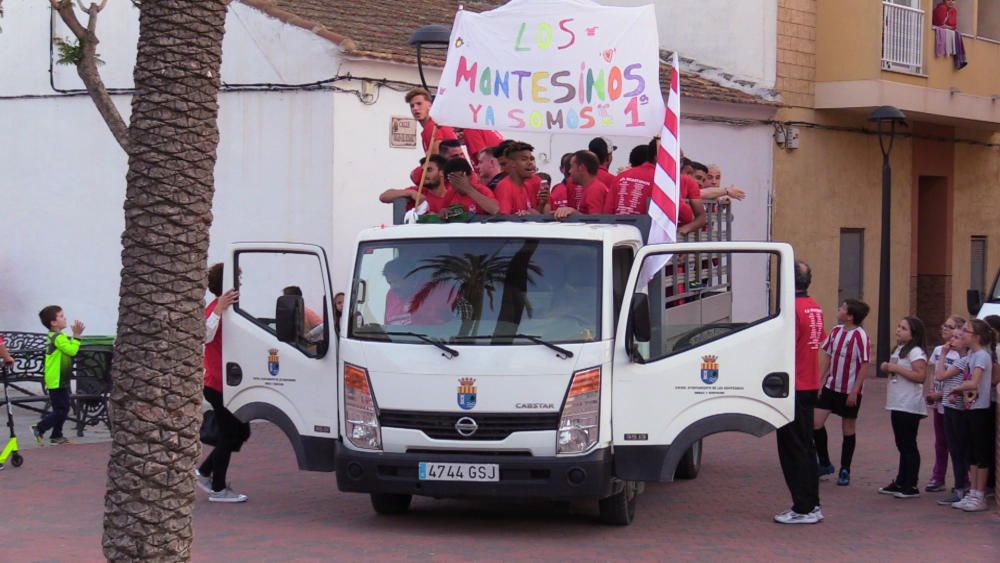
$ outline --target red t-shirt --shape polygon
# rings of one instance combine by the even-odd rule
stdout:
[[[605,203],[604,214],[636,215],[647,214],[648,204],[654,180],[655,166],[651,163],[647,163],[623,171],[609,188],[608,196]]]
[[[679,207],[678,220],[678,227],[687,224],[694,220],[694,216],[693,209],[687,200],[701,199],[701,193],[699,184],[692,176],[686,175],[682,175],[679,191],[681,200]]]
[[[524,181],[524,186],[519,186],[513,182],[512,177],[508,176],[501,181],[497,186],[495,193],[496,198],[500,205],[499,214],[507,215],[516,213],[530,209],[537,209],[537,201],[536,197],[538,189],[536,182],[534,191],[531,190],[529,183],[530,178]]]
[[[223,391],[222,376],[222,333],[223,327],[220,319],[217,331],[214,338],[209,342],[205,344],[204,355],[204,386],[211,389],[221,392]],[[217,304],[218,298],[212,300],[206,308],[204,317],[206,321],[213,314]]]
[[[616,180],[616,176],[610,173],[606,167],[601,166],[596,174],[596,178],[603,184],[610,189],[610,187],[614,185]]]
[[[428,203],[428,213],[437,213],[443,209],[447,208],[449,204],[449,198],[451,194],[451,189],[446,189],[442,195],[438,195],[426,188],[422,192],[422,197],[425,198]],[[405,190],[414,191],[418,191],[418,186],[411,186]],[[407,205],[407,209],[413,209],[414,205],[412,200],[410,200]]]
[[[608,188],[600,180],[595,178],[591,183],[584,187],[582,199],[579,206],[578,211],[583,214],[599,214],[603,212],[608,193]]]
[[[558,183],[550,192],[550,200],[549,198],[550,207],[553,211],[562,207],[571,207],[568,197],[568,191],[565,183]]]
[[[819,358],[820,345],[826,337],[824,326],[824,317],[822,309],[815,300],[806,295],[798,295],[795,300],[796,306],[796,315],[795,324],[796,334],[795,347],[796,369],[795,391],[814,391],[820,389]]]
[[[425,123],[422,124],[422,130],[421,134],[424,152],[427,152],[431,144],[432,139],[431,134],[434,129],[435,123],[432,118],[428,117]],[[435,140],[440,141],[452,139],[457,141],[457,136],[455,132],[452,128],[445,126],[438,126],[434,135]]]
[[[934,8],[932,21],[934,26],[943,27],[954,29],[957,27],[957,8],[949,8],[943,1]]]
[[[498,146],[505,138],[499,133],[491,130],[469,129],[465,129],[463,133],[468,152],[473,164],[478,167],[478,154],[485,148]]]
[[[446,198],[447,202],[446,208],[448,206],[459,204],[468,211],[472,213],[481,213],[476,202],[471,197],[455,191],[453,187],[449,187]],[[490,199],[496,199],[494,193],[488,188],[478,183],[473,182],[473,187],[481,194]]]

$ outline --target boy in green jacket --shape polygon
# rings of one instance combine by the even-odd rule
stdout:
[[[46,343],[44,384],[49,394],[52,411],[31,428],[37,442],[41,447],[45,432],[51,429],[50,444],[66,444],[71,442],[63,436],[63,425],[68,416],[70,408],[70,380],[73,357],[78,353],[80,346],[79,337],[85,329],[84,324],[78,320],[74,322],[71,328],[73,336],[69,337],[62,333],[68,324],[61,306],[50,305],[40,311],[39,317],[43,325],[49,330]]]

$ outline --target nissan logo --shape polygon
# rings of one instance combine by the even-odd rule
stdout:
[[[469,417],[461,417],[455,424],[455,429],[458,434],[464,437],[470,437],[477,431],[478,425],[476,421]]]

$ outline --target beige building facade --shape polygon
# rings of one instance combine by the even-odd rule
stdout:
[[[825,309],[830,326],[840,299],[858,297],[873,306],[865,325],[874,339],[877,316],[880,251],[882,158],[874,125],[866,119],[872,110],[882,105],[896,106],[907,115],[909,126],[896,136],[892,152],[891,311],[892,321],[913,313],[924,320],[933,339],[948,312],[966,314],[966,291],[970,288],[990,290],[1000,263],[1000,2],[977,0],[959,2],[959,26],[969,65],[958,71],[951,56],[936,56],[936,41],[948,35],[932,27],[932,13],[939,0],[779,0],[776,86],[785,104],[778,113],[774,160],[773,239],[793,242],[798,256],[811,263],[815,272],[812,293]]]

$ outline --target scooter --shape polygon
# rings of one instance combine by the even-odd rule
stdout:
[[[23,458],[18,450],[17,438],[15,432],[13,413],[8,391],[8,381],[9,369],[3,366],[0,370],[2,374],[3,381],[2,385],[7,414],[7,424],[10,436],[6,445],[0,453],[0,468],[1,470],[9,458],[12,467],[20,467],[23,463]]]

